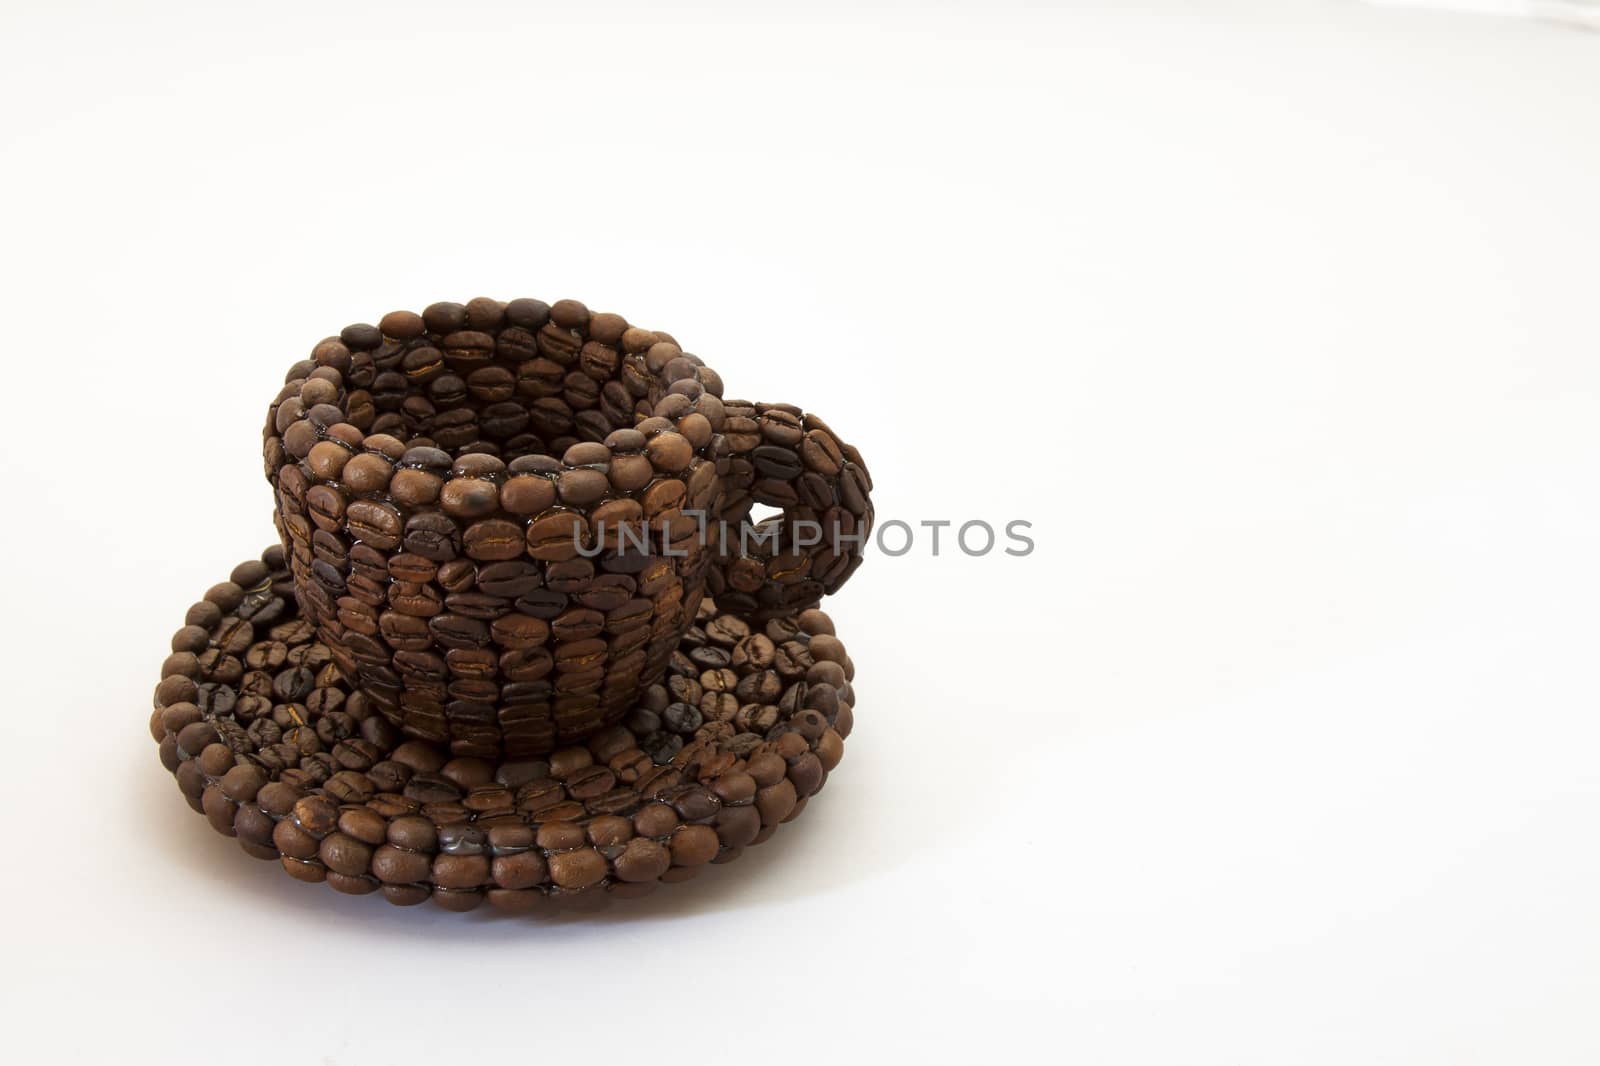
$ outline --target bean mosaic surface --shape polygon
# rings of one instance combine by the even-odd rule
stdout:
[[[456,756],[493,759],[542,756],[622,722],[667,673],[705,595],[754,624],[793,618],[841,586],[856,569],[873,520],[870,478],[859,453],[816,417],[790,405],[724,400],[722,379],[669,336],[572,301],[478,299],[392,313],[324,340],[290,370],[268,413],[264,436],[265,469],[302,616],[317,632],[319,653],[337,663],[381,719]],[[782,512],[751,528],[750,509],[759,502]],[[820,543],[799,535],[802,523],[816,523]]]
[[[828,616],[815,608],[764,612],[760,619],[722,610],[712,598],[697,599],[685,632],[669,651],[663,678],[642,688],[616,723],[540,756],[497,760],[458,754],[404,735],[363,691],[347,682],[316,626],[299,611],[284,550],[274,545],[259,560],[243,563],[190,609],[161,671],[149,727],[187,802],[252,857],[279,862],[289,876],[355,894],[378,892],[399,906],[432,901],[450,910],[468,910],[484,904],[519,912],[640,895],[662,882],[686,881],[709,863],[728,862],[798,816],[838,764],[853,720],[852,663]]]

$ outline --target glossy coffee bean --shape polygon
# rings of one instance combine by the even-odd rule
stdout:
[[[550,878],[558,887],[569,889],[580,889],[596,884],[606,876],[608,868],[605,858],[592,848],[584,847],[551,855],[548,860]]]

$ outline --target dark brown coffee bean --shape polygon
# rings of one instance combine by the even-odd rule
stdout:
[[[558,512],[538,518],[528,526],[525,539],[528,553],[533,558],[549,562],[555,562],[574,558],[580,549],[588,546],[588,529],[581,515],[570,512]]]
[[[692,735],[702,724],[703,718],[698,708],[690,704],[681,702],[669,705],[662,714],[663,727],[671,732],[685,736]]]
[[[495,884],[505,889],[520,889],[531,888],[547,881],[549,874],[545,859],[536,851],[526,851],[494,858],[491,865],[491,877]]]
[[[481,854],[463,855],[441,854],[434,859],[432,866],[432,879],[435,885],[449,889],[464,889],[473,888],[483,884],[489,880],[489,858]]]
[[[612,486],[619,492],[633,492],[647,485],[655,475],[655,469],[647,456],[640,454],[614,456],[609,466],[608,475]]]
[[[640,739],[640,746],[657,765],[663,765],[670,762],[682,750],[684,742],[682,737],[676,734],[663,731]]]
[[[335,828],[339,812],[337,807],[327,799],[319,796],[307,796],[296,803],[293,809],[292,816],[295,824],[303,831],[320,840]]]
[[[626,882],[643,882],[656,880],[672,865],[672,855],[668,849],[655,841],[641,837],[629,841],[615,861],[616,874],[619,879]]]
[[[438,474],[429,471],[416,469],[402,469],[395,471],[390,482],[390,492],[396,501],[411,507],[422,506],[432,503],[439,498],[444,482]]]
[[[576,889],[588,887],[601,881],[608,872],[608,866],[604,857],[592,848],[584,847],[576,850],[558,853],[549,857],[548,863],[551,880],[561,888]]]
[[[653,466],[658,470],[668,473],[677,473],[687,468],[694,455],[694,447],[686,437],[676,432],[665,432],[656,436],[649,441],[646,447],[646,454]]]
[[[427,854],[404,850],[392,844],[385,844],[375,849],[371,862],[371,870],[378,879],[387,883],[414,883],[428,880],[432,871],[432,860]]]
[[[642,837],[665,837],[673,831],[679,823],[679,817],[674,809],[664,803],[650,803],[641,808],[635,815],[633,820],[635,831]]]
[[[558,483],[558,492],[563,503],[576,507],[587,507],[604,498],[610,489],[610,483],[605,473],[598,470],[585,468],[565,471],[560,477]]]
[[[680,866],[695,866],[704,864],[715,857],[720,847],[720,842],[714,829],[703,825],[682,826],[671,838],[670,849],[673,864]]]
[[[705,630],[708,639],[713,642],[730,648],[746,638],[750,632],[748,624],[741,619],[731,615],[719,615],[706,625]]]
[[[521,475],[510,478],[500,490],[501,505],[510,513],[520,515],[539,515],[554,505],[557,494],[556,483],[543,475]]]
[[[492,639],[501,646],[512,649],[520,649],[540,647],[547,641],[551,632],[550,625],[538,619],[522,614],[509,614],[501,617],[491,624],[489,632]]]
[[[503,677],[514,683],[534,683],[548,675],[554,668],[554,659],[550,651],[544,648],[528,648],[507,651],[499,657],[498,665]]]
[[[311,448],[306,459],[306,463],[313,476],[321,480],[328,481],[337,480],[351,457],[350,451],[343,446],[332,441],[322,441]]]
[[[438,847],[437,829],[430,820],[416,816],[402,816],[391,821],[388,827],[388,842],[404,849],[432,854]]]
[[[604,660],[608,651],[608,645],[603,639],[591,638],[560,644],[555,651],[555,657],[557,668],[564,671],[574,671],[600,665]]]
[[[728,666],[732,660],[729,652],[723,648],[710,645],[693,648],[689,653],[689,659],[697,667],[701,669],[720,669]]]
[[[773,785],[764,787],[758,791],[755,803],[760,814],[763,825],[775,825],[787,818],[793,810],[798,798],[793,784],[785,778]]]
[[[579,301],[571,299],[561,299],[549,307],[549,319],[556,325],[564,329],[582,329],[589,323],[590,313],[585,305]]]
[[[438,835],[438,846],[440,852],[453,855],[477,855],[486,853],[488,849],[487,836],[483,831],[469,824],[457,824],[440,827]]]
[[[404,525],[399,512],[391,506],[370,500],[357,500],[346,509],[346,516],[351,534],[363,542],[379,550],[388,550],[398,545]]]
[[[381,332],[378,328],[366,323],[348,325],[340,332],[339,339],[351,351],[375,349],[382,343],[383,337]]]
[[[318,853],[319,859],[329,870],[350,876],[365,875],[372,857],[372,848],[358,840],[341,832],[333,832],[321,841]]]
[[[410,340],[422,335],[426,328],[423,317],[411,311],[391,311],[379,320],[378,327],[382,335],[401,340]]]
[[[554,635],[556,640],[563,643],[582,641],[597,637],[605,629],[605,616],[596,611],[585,609],[570,609],[565,611],[551,622],[548,632]]]
[[[374,846],[384,843],[386,836],[387,824],[383,818],[368,808],[357,808],[341,812],[338,822],[338,827],[341,832],[362,843]]]
[[[436,773],[417,773],[406,783],[405,796],[421,803],[431,803],[455,800],[461,795],[461,790],[452,782]]]
[[[439,493],[439,504],[447,513],[460,518],[477,518],[494,513],[499,508],[499,490],[493,482],[462,477],[456,477],[444,483]]]
[[[445,515],[434,513],[420,513],[412,516],[405,524],[404,543],[407,551],[437,562],[446,562],[458,556],[461,546],[462,538],[459,530],[453,521]]]
[[[799,796],[808,796],[817,792],[821,786],[825,776],[824,766],[817,755],[807,752],[799,757],[789,768],[788,776]]]
[[[506,321],[513,325],[529,331],[537,331],[548,321],[551,307],[543,302],[535,299],[520,298],[509,301],[505,306],[503,312]]]
[[[465,552],[472,559],[490,561],[515,559],[523,553],[526,543],[524,532],[520,526],[504,519],[485,519],[468,527],[463,537]]]

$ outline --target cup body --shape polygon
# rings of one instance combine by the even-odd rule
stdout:
[[[385,316],[378,326],[350,326],[292,368],[267,417],[264,463],[300,606],[362,698],[407,734],[446,747],[457,756],[527,758],[575,742],[622,718],[663,674],[699,608],[711,557],[702,531],[720,520],[729,450],[722,433],[721,379],[665,335],[630,327],[616,315],[592,315],[578,303],[474,301]]]

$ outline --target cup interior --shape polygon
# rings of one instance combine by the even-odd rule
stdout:
[[[373,434],[387,434],[408,447],[435,447],[454,460],[481,453],[509,462],[529,455],[561,459],[573,444],[603,442],[619,430],[634,430],[643,419],[659,415],[677,419],[720,393],[721,381],[695,356],[684,353],[668,335],[629,327],[616,315],[570,313],[553,317],[539,305],[520,308],[515,300],[496,315],[484,308],[474,317],[471,305],[437,305],[422,317],[393,328],[408,335],[395,338],[376,327],[351,327],[316,347],[310,379],[323,378],[338,389],[324,397],[315,385],[309,397],[334,408],[320,413]]]

